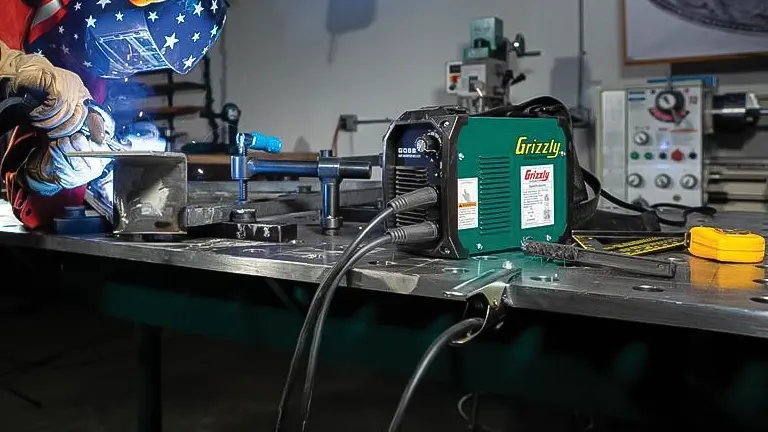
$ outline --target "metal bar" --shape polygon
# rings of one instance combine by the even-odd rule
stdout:
[[[161,328],[145,324],[137,324],[138,350],[138,364],[137,421],[137,432],[160,432],[162,428],[161,376],[161,342],[160,338]]]

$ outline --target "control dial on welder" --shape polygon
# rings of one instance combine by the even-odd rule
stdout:
[[[676,90],[663,90],[658,93],[655,100],[655,107],[661,112],[667,115],[674,115],[682,111],[685,106],[685,96],[680,92]]]
[[[657,187],[663,189],[667,188],[671,185],[672,181],[672,180],[670,176],[665,174],[661,174],[656,177],[654,182]]]
[[[627,180],[627,184],[631,187],[636,188],[641,186],[643,182],[642,178],[639,174],[633,173],[628,176]]]
[[[415,148],[419,153],[426,154],[432,154],[437,153],[440,149],[441,145],[441,141],[439,135],[434,132],[430,132],[417,138],[414,143]]]

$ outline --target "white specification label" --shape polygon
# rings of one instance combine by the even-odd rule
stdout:
[[[465,178],[463,179],[458,179],[457,191],[458,197],[458,230],[478,228],[478,178]]]
[[[546,226],[554,224],[554,181],[553,177],[554,165],[526,166],[521,167],[521,195],[520,199],[521,211],[521,229],[525,229]]]

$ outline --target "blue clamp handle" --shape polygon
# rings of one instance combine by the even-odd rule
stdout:
[[[282,140],[277,137],[264,135],[257,132],[251,132],[249,133],[238,133],[236,137],[237,143],[239,145],[245,145],[250,149],[268,152],[269,153],[280,153],[282,149]]]

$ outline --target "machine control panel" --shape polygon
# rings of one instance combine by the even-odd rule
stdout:
[[[463,62],[459,67],[459,74],[454,93],[461,97],[465,97],[474,98],[482,95],[482,97],[504,97],[504,92],[502,81],[507,68],[504,62],[490,58],[480,60]],[[453,80],[454,74],[448,74],[452,77],[448,80]]]
[[[448,62],[446,65],[446,76],[445,91],[449,94],[457,94],[458,92],[459,81],[461,77],[462,61],[455,61],[453,62]]]
[[[607,91],[601,93],[600,150],[600,176],[608,191],[630,202],[639,199],[651,204],[670,203],[692,206],[704,205],[704,195],[702,189],[702,159],[704,132],[705,89],[698,83],[675,84],[672,88],[662,85]]]

